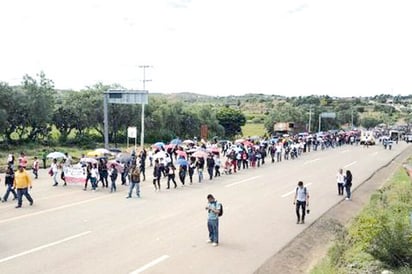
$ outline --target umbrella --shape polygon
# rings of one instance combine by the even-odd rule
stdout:
[[[178,164],[176,165],[183,166],[188,166],[188,164],[187,160],[183,158],[178,158],[180,159],[177,159],[176,163]]]
[[[246,140],[244,139],[237,139],[237,141],[236,139],[234,143],[242,143]]]
[[[101,154],[111,154],[111,151],[107,150],[109,149],[102,148],[98,148],[93,151],[100,153]]]
[[[93,158],[85,157],[86,158],[81,158],[80,161],[82,163],[90,163],[94,164],[97,163],[97,160]]]
[[[208,153],[204,151],[200,150],[199,150],[195,152],[194,152],[192,156],[195,157],[200,158],[204,157],[202,158],[206,158],[208,157]]]
[[[59,158],[66,158],[65,154],[61,152],[52,152],[50,153],[45,157],[54,159]]]
[[[253,146],[253,143],[247,140],[246,139],[243,143],[243,145],[248,146]]]
[[[166,145],[162,142],[155,142],[157,143],[153,144],[153,147],[163,147]]]
[[[119,162],[112,160],[110,161],[108,161],[106,165],[108,169],[109,168],[113,165],[114,165],[114,166],[119,173],[122,173],[124,170],[124,165],[123,165]]]
[[[219,154],[220,153],[220,149],[215,147],[211,147],[213,148],[209,148],[206,150],[212,153]]]
[[[175,145],[179,145],[183,142],[179,139],[178,138],[171,140],[170,143],[171,144]]]
[[[187,158],[187,153],[186,152],[181,150],[177,150],[176,153],[178,155],[181,157]]]
[[[86,153],[86,156],[91,157],[97,157],[101,155],[103,155],[103,154],[96,151],[88,151],[90,152]]]
[[[116,157],[116,161],[120,162],[121,163],[125,163],[131,161],[132,157],[130,154],[126,153],[119,153]]]
[[[121,153],[121,149],[117,148],[109,148],[109,151],[112,153],[116,153],[114,154]]]
[[[187,139],[189,140],[184,140],[183,143],[187,145],[189,144],[193,144],[196,143],[192,140]]]

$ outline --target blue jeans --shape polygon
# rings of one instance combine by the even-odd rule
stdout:
[[[97,186],[97,178],[93,177],[91,177],[90,180],[92,187],[93,190],[96,190]]]
[[[13,189],[13,185],[11,184],[7,184],[7,187],[6,192],[3,198],[4,201],[7,201],[8,197],[11,191],[12,195],[13,194],[15,199],[17,198],[17,194],[15,190]]]
[[[20,188],[18,189],[17,190],[17,196],[18,202],[18,206],[21,206],[22,204],[22,198],[24,195],[31,204],[33,202],[33,200],[28,191],[28,188]]]
[[[131,181],[130,184],[129,192],[128,197],[132,197],[132,193],[134,188],[136,187],[136,193],[137,197],[140,197],[140,182],[138,181]]]
[[[345,185],[345,189],[347,194],[347,198],[350,199],[351,197],[351,186]]]
[[[209,234],[209,239],[214,243],[218,243],[218,234],[219,220],[217,219],[208,219],[208,224],[207,222]]]
[[[111,192],[116,191],[116,179],[111,178]]]

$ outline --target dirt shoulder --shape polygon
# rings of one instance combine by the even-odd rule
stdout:
[[[283,274],[309,273],[313,266],[317,264],[321,258],[325,256],[337,233],[342,226],[346,226],[353,217],[357,216],[360,211],[369,201],[371,195],[375,191],[383,186],[386,182],[394,173],[408,158],[412,152],[412,146],[408,148],[395,157],[392,161],[375,172],[365,181],[353,190],[353,195],[357,198],[349,202],[342,201],[329,210],[312,224],[280,251],[265,262],[260,268],[255,271],[255,274],[282,273]]]

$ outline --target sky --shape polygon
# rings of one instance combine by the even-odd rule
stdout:
[[[0,5],[1,14],[0,19],[0,81],[15,85],[20,84],[24,74],[34,76],[42,70],[54,82],[56,88],[80,90],[100,82],[107,84],[117,83],[127,89],[147,90],[158,93],[190,92],[214,96],[240,95],[255,93],[289,96],[325,95],[342,97],[351,96],[371,96],[379,94],[412,95],[412,55],[411,16],[412,0],[347,0],[343,1],[327,0],[127,0],[59,0],[1,0]]]

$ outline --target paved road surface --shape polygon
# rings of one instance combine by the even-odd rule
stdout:
[[[34,182],[32,193],[35,203],[31,208],[25,200],[21,209],[14,209],[15,203],[10,200],[0,205],[0,273],[194,273],[252,273],[270,257],[281,249],[312,222],[343,198],[337,195],[335,176],[338,168],[350,169],[354,176],[354,186],[369,177],[375,170],[384,165],[407,147],[402,141],[391,150],[385,150],[380,146],[368,147],[345,146],[337,149],[307,153],[298,159],[273,164],[269,163],[260,168],[243,171],[233,175],[224,176],[212,181],[208,180],[168,191],[154,192],[149,175],[147,181],[142,183],[142,198],[125,199],[126,187],[120,186],[117,193],[111,194],[106,190],[83,192],[81,186],[51,187],[52,183],[45,170],[41,170],[40,178]],[[207,243],[206,213],[205,209],[207,193],[213,193],[224,206],[224,215],[220,220],[220,246],[213,247]],[[311,212],[305,225],[296,225],[292,200],[297,180],[303,180],[311,194]],[[0,187],[0,193],[4,194],[4,186]]]

